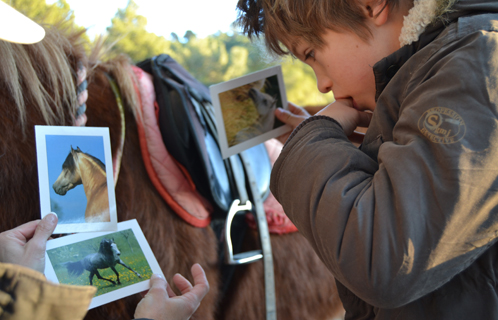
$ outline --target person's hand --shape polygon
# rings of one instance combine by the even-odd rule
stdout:
[[[353,135],[354,131],[358,126],[363,127],[368,127],[372,116],[372,113],[360,111],[353,107],[353,103],[351,99],[338,99],[317,113],[317,115],[324,115],[332,118],[336,120],[342,127],[344,131],[348,137]]]
[[[311,116],[305,109],[294,104],[289,102],[288,105],[288,110],[283,109],[278,107],[275,112],[275,116],[281,121],[286,124],[292,127],[293,130],[303,121]],[[291,131],[277,138],[281,143],[285,143],[292,131]]]
[[[182,275],[177,274],[173,277],[173,281],[182,294],[181,296],[177,296],[173,291],[165,279],[155,274],[151,277],[150,284],[150,289],[143,299],[138,303],[135,313],[135,318],[148,318],[156,320],[185,320],[189,319],[199,306],[201,301],[209,290],[209,285],[203,269],[199,264],[193,264],[191,271],[194,281],[194,286],[186,279]]]
[[[10,230],[0,233],[0,262],[16,264],[28,267],[44,274],[45,264],[45,257],[46,243],[52,234],[57,224],[58,219],[55,213],[49,213],[41,220],[37,220],[29,222]]]

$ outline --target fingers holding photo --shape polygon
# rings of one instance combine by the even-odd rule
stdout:
[[[276,109],[275,115],[279,120],[288,125],[292,128],[292,130],[276,138],[280,141],[280,142],[284,144],[294,129],[303,121],[311,116],[305,109],[290,102],[288,104],[288,110],[280,108]]]
[[[154,274],[151,278],[149,291],[137,306],[135,313],[136,318],[171,319],[180,320],[189,319],[199,306],[202,300],[209,290],[209,285],[204,271],[199,264],[194,264],[191,270],[194,281],[194,286],[184,277],[178,273],[172,278],[175,285],[180,291],[182,295],[177,296],[164,278],[161,276]]]
[[[19,264],[43,273],[45,266],[45,253],[46,243],[52,234],[57,224],[57,216],[53,213],[49,213],[41,220],[34,220],[7,231],[0,233],[0,262]]]

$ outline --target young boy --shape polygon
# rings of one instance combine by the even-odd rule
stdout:
[[[333,91],[336,101],[311,118],[298,107],[290,107],[291,112],[277,111],[277,118],[295,127],[272,171],[271,190],[289,216],[336,278],[340,296],[346,310],[346,319],[498,319],[498,246],[496,242],[498,229],[498,1],[480,0],[326,0],[239,0],[239,22],[250,37],[264,34],[267,47],[278,55],[291,54],[313,67],[320,92]],[[362,144],[358,149],[347,139],[357,126],[369,126]]]

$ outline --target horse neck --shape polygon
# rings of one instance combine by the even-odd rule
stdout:
[[[84,153],[80,153],[78,157],[78,168],[84,189],[87,198],[89,198],[94,191],[99,189],[99,187],[107,184],[107,178],[105,170],[92,158]]]

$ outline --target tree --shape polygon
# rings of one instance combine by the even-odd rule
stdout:
[[[169,54],[198,80],[208,86],[214,84],[226,81],[282,63],[284,79],[288,100],[300,105],[326,105],[334,99],[332,94],[323,95],[317,90],[315,77],[312,70],[308,66],[289,57],[278,60],[267,54],[261,40],[256,39],[252,42],[245,36],[239,33],[235,29],[228,33],[219,32],[204,38],[198,38],[193,31],[188,30],[181,40],[176,34],[172,33],[170,39],[146,31],[147,19],[137,13],[139,7],[134,1],[130,0],[125,9],[118,9],[110,27],[108,27],[105,43],[111,47],[108,58],[123,53],[127,55],[136,63],[160,54]],[[47,5],[45,0],[3,0],[34,20],[42,24],[64,23],[79,30],[83,28],[74,23],[75,14],[65,0],[58,0],[55,4]],[[85,33],[84,39],[91,43]]]
[[[283,76],[286,86],[288,101],[304,106],[324,106],[335,100],[332,93],[323,94],[318,91],[316,80],[313,70],[306,64],[291,57],[287,57],[283,59],[282,64]]]
[[[147,32],[145,28],[148,20],[142,16],[137,14],[138,6],[133,0],[130,0],[126,8],[118,10],[115,16],[112,20],[111,26],[107,28],[108,35],[106,41],[108,45],[114,44],[111,51],[111,56],[121,53],[127,54],[135,62],[139,62],[146,59],[165,52],[169,51],[169,42],[163,37],[158,36],[153,33]]]

